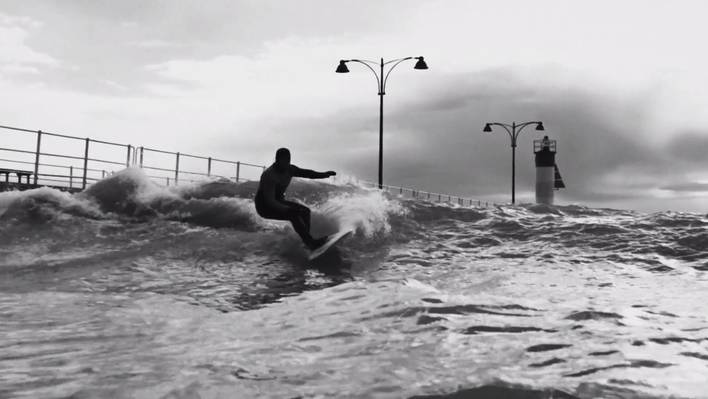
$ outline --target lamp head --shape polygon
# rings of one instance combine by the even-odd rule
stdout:
[[[336,70],[336,73],[348,73],[349,71],[346,65],[347,60],[340,60],[339,64]]]
[[[485,126],[483,130],[485,132],[492,132],[492,129],[490,124],[488,123],[486,124],[485,125]]]
[[[428,68],[423,56],[419,56],[421,57],[414,57],[419,60],[416,63],[414,67],[414,69],[425,70],[429,69]]]
[[[542,122],[538,122],[536,128],[537,131],[545,131],[545,129]]]

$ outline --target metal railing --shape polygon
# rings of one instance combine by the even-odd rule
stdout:
[[[382,189],[386,192],[408,198],[433,202],[456,204],[462,206],[472,206],[483,207],[496,206],[497,203],[447,194],[433,192],[398,186],[387,185],[383,184]],[[378,183],[360,180],[359,183],[368,186],[376,188],[379,186]]]
[[[181,182],[200,182],[199,177],[218,177],[232,179],[237,182],[251,180],[255,177],[252,172],[244,174],[242,168],[256,168],[260,173],[266,166],[238,161],[232,161],[125,144],[36,130],[0,125],[0,130],[6,133],[29,134],[35,135],[34,148],[11,148],[0,144],[0,162],[25,168],[31,164],[32,186],[45,185],[62,189],[83,190],[90,184],[100,180],[112,173],[127,167],[136,166],[146,170],[149,178],[164,186],[177,185]],[[70,154],[43,151],[43,142],[48,138],[63,140],[61,148],[72,148],[71,142],[80,146],[81,153]],[[165,159],[156,163],[148,163],[150,155],[172,158],[174,162],[174,168],[163,168]],[[116,158],[119,152],[124,152],[125,158]],[[185,161],[192,161],[189,167],[185,167]],[[193,161],[202,161],[203,165],[197,165]],[[0,139],[1,144],[7,141]]]
[[[30,186],[49,186],[64,190],[79,191],[115,172],[131,166],[138,167],[146,171],[146,176],[160,185],[177,185],[181,182],[196,183],[208,178],[224,178],[238,182],[255,180],[254,171],[261,172],[267,166],[237,161],[233,161],[145,147],[67,135],[38,130],[34,130],[0,125],[0,132],[35,135],[34,149],[10,148],[3,145],[6,141],[0,135],[0,162],[12,165],[31,165],[33,182]],[[458,204],[462,206],[484,206],[497,205],[491,202],[397,186],[383,185],[382,189],[389,193],[420,200]],[[69,141],[79,144],[81,152],[73,155],[43,152],[43,141],[49,138]],[[379,187],[377,183],[359,180],[363,186]],[[126,158],[115,158],[120,152],[124,152]],[[162,167],[171,163],[175,168]],[[16,155],[12,157],[3,155],[8,153]],[[60,147],[68,148],[65,143]]]

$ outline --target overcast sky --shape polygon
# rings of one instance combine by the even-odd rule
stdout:
[[[479,198],[509,202],[511,179],[511,150],[508,136],[502,131],[482,133],[483,123],[542,120],[550,137],[558,141],[557,162],[568,188],[557,193],[557,202],[647,210],[708,211],[708,63],[705,53],[708,7],[704,1],[613,0],[609,1],[368,1],[298,0],[124,1],[82,0],[52,1],[0,0],[0,124],[50,131],[263,164],[270,163],[276,147],[291,147],[294,163],[304,167],[336,171],[372,181],[377,179],[378,101],[375,78],[362,65],[350,64],[350,74],[334,74],[339,59],[425,56],[429,71],[413,70],[414,61],[402,64],[391,74],[384,102],[385,183]],[[521,133],[517,157],[517,200],[533,202],[534,173],[532,141],[543,136],[531,128]],[[0,131],[2,143],[12,143],[13,137]]]

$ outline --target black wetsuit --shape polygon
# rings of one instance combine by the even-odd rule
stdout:
[[[328,178],[331,174],[318,172],[306,169],[302,169],[294,165],[290,165],[285,172],[279,172],[273,164],[263,172],[255,198],[255,204],[257,212],[263,218],[278,220],[286,220],[291,222],[295,230],[306,245],[312,247],[318,245],[318,240],[314,240],[310,234],[310,209],[303,205],[290,201],[285,200],[284,196],[285,192],[291,181],[292,177],[300,177],[314,179]],[[272,196],[275,204],[267,200],[267,196]],[[274,192],[267,192],[272,189]]]

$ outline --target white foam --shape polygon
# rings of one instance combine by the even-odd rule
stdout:
[[[8,210],[11,205],[17,201],[39,199],[55,204],[61,209],[65,210],[69,210],[73,209],[90,216],[95,217],[102,217],[103,214],[96,203],[86,198],[80,197],[55,189],[47,187],[42,187],[24,191],[12,191],[0,193],[0,217]]]
[[[403,214],[407,211],[398,201],[387,198],[383,193],[377,190],[366,190],[355,193],[344,193],[338,194],[326,200],[317,210],[326,216],[335,220],[340,230],[345,229],[351,229],[370,237],[379,232],[387,234],[392,230],[387,218],[392,214]]]
[[[161,186],[150,180],[143,170],[139,168],[130,167],[118,172],[110,177],[125,180],[130,180],[137,184],[134,199],[137,202],[145,204],[153,201],[157,199],[176,199],[180,198],[180,192],[185,190],[188,187],[167,187]]]

